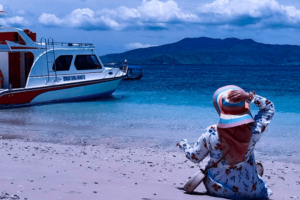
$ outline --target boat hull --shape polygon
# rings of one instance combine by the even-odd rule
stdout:
[[[0,94],[0,107],[11,107],[28,106],[38,104],[69,101],[79,100],[97,97],[102,96],[111,95],[116,89],[123,77],[114,78],[104,79],[89,81],[79,82],[57,85],[40,87],[34,88],[28,88],[11,90],[7,90],[1,93]]]

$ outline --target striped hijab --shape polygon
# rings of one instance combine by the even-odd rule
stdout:
[[[232,167],[240,162],[244,162],[251,136],[251,132],[246,124],[254,122],[253,118],[250,111],[250,107],[247,102],[243,101],[235,103],[229,101],[228,96],[232,90],[242,90],[239,86],[229,85],[218,89],[213,96],[213,103],[215,108],[219,115],[219,121],[217,125],[220,142],[222,148],[223,154],[227,153],[226,154],[225,158],[228,164]]]
[[[236,90],[243,90],[237,86],[232,85],[228,85],[218,89],[214,94],[213,97],[213,102],[214,106],[220,117],[219,120],[217,127],[223,128],[227,128],[234,127],[244,124],[248,124],[249,123],[254,122],[253,118],[250,111],[250,107],[247,102],[244,101],[236,103],[229,102],[228,97],[231,91]]]

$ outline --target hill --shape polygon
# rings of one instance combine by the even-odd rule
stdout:
[[[300,46],[294,45],[275,45],[259,43],[249,39],[242,40],[234,38],[222,39],[215,39],[203,37],[198,38],[186,38],[178,42],[154,47],[137,49],[117,54],[110,54],[100,57],[103,63],[118,62],[122,62],[126,59],[130,64],[179,64],[202,65],[300,65]]]

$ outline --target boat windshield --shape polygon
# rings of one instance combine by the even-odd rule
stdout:
[[[77,70],[87,70],[98,69],[102,69],[102,67],[100,63],[95,55],[77,55],[75,61],[75,66]]]

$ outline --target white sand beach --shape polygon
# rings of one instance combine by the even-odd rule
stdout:
[[[129,148],[121,148],[114,144],[104,143],[97,145],[67,145],[47,143],[32,142],[19,139],[0,139],[0,154],[1,158],[0,163],[0,190],[4,199],[12,199],[15,194],[15,199],[30,200],[37,200],[70,199],[74,200],[91,199],[114,199],[131,200],[135,199],[152,200],[209,199],[214,199],[216,198],[205,195],[205,189],[202,183],[197,189],[194,195],[187,194],[181,189],[190,176],[194,174],[200,166],[203,167],[207,163],[207,159],[203,161],[200,165],[195,165],[186,159],[182,153],[178,151],[172,152],[164,150],[159,147],[150,147],[142,148],[133,146]],[[300,196],[300,165],[291,163],[273,162],[270,160],[264,160],[265,173],[263,177],[273,192],[271,199],[298,199]]]

